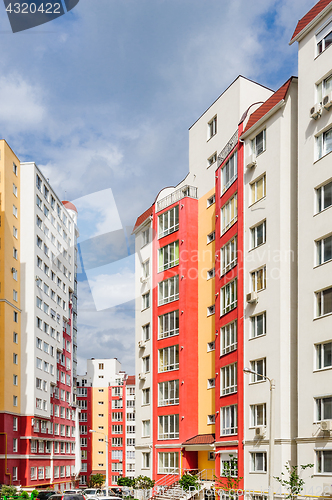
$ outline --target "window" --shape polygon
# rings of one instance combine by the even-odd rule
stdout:
[[[221,312],[221,316],[236,308],[237,304],[237,281],[236,279],[228,283],[223,287],[221,289],[220,299],[221,303],[220,312]]]
[[[237,363],[234,363],[221,368],[221,375],[220,394],[221,396],[234,393],[237,392]]]
[[[331,397],[318,398],[314,401],[316,401],[316,421],[318,422],[324,420],[331,420],[332,418],[332,397],[330,396]]]
[[[150,242],[150,230],[149,228],[142,232],[142,248]]]
[[[36,378],[36,388],[41,390],[42,388],[42,379],[38,378]]]
[[[123,414],[120,412],[112,412],[112,421],[122,421],[123,419]]]
[[[150,420],[143,420],[142,423],[142,437],[149,437],[150,435]]]
[[[13,164],[13,171],[16,176],[17,176],[17,175],[18,170],[16,165],[14,162]]]
[[[265,129],[259,133],[251,142],[251,148],[252,152],[255,156],[259,156],[261,153],[265,151],[266,147],[266,133]]]
[[[266,457],[266,452],[251,452],[250,455],[251,472],[266,472],[267,470]]]
[[[257,180],[250,184],[251,194],[251,204],[252,204],[258,201],[266,196],[266,176],[265,174]]]
[[[174,336],[179,334],[179,309],[166,314],[159,316],[159,320],[158,339],[160,339]]]
[[[221,421],[220,422],[220,433],[222,436],[227,435],[237,434],[237,405],[233,405],[220,408]]]
[[[237,349],[237,322],[235,321],[233,322],[228,324],[221,328],[221,351],[220,355],[224,355]]]
[[[142,455],[142,469],[150,469],[150,453],[148,452],[143,452]]]
[[[146,292],[148,293],[142,295],[142,310],[146,309],[150,307],[150,292]]]
[[[13,290],[13,299],[16,303],[18,300],[18,292],[15,290]]]
[[[14,246],[13,248],[13,256],[17,261],[18,257],[18,251]]]
[[[18,356],[15,352],[13,355],[13,363],[17,365],[18,363]]]
[[[31,480],[36,480],[37,478],[37,467],[31,467],[30,470],[30,476]]]
[[[123,432],[123,426],[121,425],[112,425],[112,434],[122,434]]]
[[[207,235],[207,244],[208,244],[215,240],[215,231],[212,232]]]
[[[263,312],[250,318],[251,323],[250,338],[255,338],[266,334],[266,312]]]
[[[159,306],[179,299],[179,275],[170,278],[161,282],[159,282],[158,287],[158,304]]]
[[[143,370],[146,374],[147,373],[150,371],[150,356],[145,356],[147,357],[142,358],[143,362]]]
[[[316,265],[320,265],[332,259],[332,235],[329,236],[321,239],[315,242],[316,244]]]
[[[209,157],[207,161],[207,168],[208,168],[212,165],[217,161],[217,152],[213,152],[215,153]]]
[[[317,292],[315,293],[316,297],[316,317],[319,317],[332,312],[332,288],[329,288],[322,291]]]
[[[149,267],[150,262],[149,259],[143,263],[142,266],[142,278],[144,279],[148,278],[150,274]]]
[[[332,473],[332,450],[317,450],[316,452],[317,468],[317,473],[321,473],[330,474]]]
[[[220,221],[221,225],[221,235],[225,233],[237,220],[237,194],[235,194],[221,209],[221,217]]]
[[[207,352],[210,352],[215,350],[215,341],[211,341],[213,342],[208,342],[207,345]]]
[[[163,382],[158,384],[158,405],[159,407],[163,406],[174,405],[179,403],[179,380],[174,380],[170,381]]]
[[[221,170],[221,193],[223,194],[237,178],[237,152],[235,152],[227,161],[224,165]]]
[[[14,204],[13,207],[13,214],[17,219],[18,215],[18,210],[16,206]]]
[[[150,403],[150,388],[145,388],[147,389],[143,389],[142,394],[142,404],[145,405],[149,405]]]
[[[332,30],[331,23],[330,23],[322,29],[316,36],[317,48],[317,55],[318,55],[328,48],[331,45],[332,41]]]
[[[207,208],[211,206],[215,203],[215,194],[212,195],[212,196],[207,199]]]
[[[208,140],[214,136],[217,132],[217,116],[216,114],[208,123]]]
[[[316,352],[316,369],[321,369],[328,368],[332,367],[332,343],[330,340],[330,342],[318,344],[315,346]]]
[[[231,269],[237,264],[237,237],[234,237],[234,238],[221,248],[221,275],[223,275]]]
[[[18,419],[17,417],[13,417],[13,431],[17,431],[18,429]]]
[[[158,238],[161,238],[178,230],[179,226],[179,205],[176,206],[165,212],[158,217]]]
[[[127,434],[131,433],[134,434],[135,432],[135,426],[131,425],[130,425],[126,427]],[[134,418],[132,419],[128,419],[130,420],[134,420]]]
[[[207,382],[207,389],[210,389],[215,388],[215,378],[209,378]]]
[[[13,342],[17,344],[18,342],[18,335],[15,331],[13,334]]]
[[[179,241],[175,241],[158,250],[158,272],[161,272],[175,266],[179,265]]]
[[[13,227],[13,235],[17,240],[18,236],[18,230],[14,225]]]
[[[316,84],[317,99],[317,103],[318,101],[321,105],[323,100],[323,99],[327,94],[331,92],[332,88],[332,77],[330,74],[330,76],[322,81],[317,85]]]
[[[158,350],[158,369],[159,373],[162,372],[176,370],[179,368],[179,344],[174,346],[166,347],[166,348]]]
[[[253,383],[265,380],[266,372],[266,358],[262,358],[262,359],[255,360],[250,362],[251,370],[252,370],[257,373],[252,373],[251,376],[251,383]]]
[[[13,467],[12,478],[13,481],[17,481],[18,479],[18,467],[16,466],[17,467]]]
[[[253,405],[250,406],[250,427],[266,426],[266,405],[264,402],[263,404],[259,404]]]
[[[254,227],[250,229],[251,240],[250,241],[250,248],[253,249],[257,247],[266,242],[266,221],[263,221]]]
[[[257,292],[262,290],[266,288],[266,268],[265,266],[251,273],[251,291],[253,291]]]
[[[316,208],[318,213],[324,210],[332,205],[332,182],[330,182],[316,189],[316,196],[317,204]]]
[[[177,452],[159,452],[158,455],[158,474],[178,474],[179,460],[179,453]]]
[[[144,341],[146,341],[150,339],[150,322],[142,327],[142,336]]]
[[[159,416],[158,421],[158,440],[173,439],[179,439],[179,415],[177,414],[175,415],[171,415]]]
[[[330,128],[330,129],[324,132],[317,137],[316,138],[316,143],[317,159],[319,159],[332,151],[332,128]]]

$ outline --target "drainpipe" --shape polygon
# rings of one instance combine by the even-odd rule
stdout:
[[[0,435],[4,435],[5,437],[5,475],[8,476],[9,476],[9,486],[11,483],[11,473],[8,473],[7,470],[7,433],[5,432],[0,432]]]

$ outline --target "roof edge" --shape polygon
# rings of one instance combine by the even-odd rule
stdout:
[[[294,36],[295,31],[296,33],[296,28],[291,39],[288,45],[292,45],[295,41],[299,41],[306,33],[310,31],[315,24],[323,17],[325,16],[328,11],[332,6],[332,2],[331,2],[318,14],[298,33]],[[303,18],[302,18],[297,22],[299,23]]]

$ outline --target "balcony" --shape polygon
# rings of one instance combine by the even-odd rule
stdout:
[[[157,205],[156,212],[158,212],[164,209],[185,197],[188,197],[196,199],[198,198],[197,188],[192,186],[186,185],[181,188],[157,202]]]

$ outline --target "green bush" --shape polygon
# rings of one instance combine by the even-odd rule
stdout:
[[[194,475],[188,474],[184,474],[179,481],[179,485],[183,488],[183,490],[187,491],[191,488],[192,489],[198,489],[198,478]]]
[[[2,498],[3,497],[16,497],[17,495],[17,490],[15,486],[13,486],[3,485],[0,492]]]

